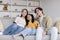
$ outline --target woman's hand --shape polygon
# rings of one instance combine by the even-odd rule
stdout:
[[[45,36],[46,34],[46,32],[42,32],[44,33],[41,35]]]

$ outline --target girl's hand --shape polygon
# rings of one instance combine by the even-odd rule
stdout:
[[[38,23],[37,21],[37,26],[40,27],[39,21]]]
[[[40,24],[38,22],[38,27],[40,27]]]

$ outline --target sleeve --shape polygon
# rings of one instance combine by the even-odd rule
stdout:
[[[44,31],[48,31],[48,28],[49,30],[52,26],[52,21],[51,17],[48,16],[47,19],[46,26],[47,26],[44,30]]]
[[[18,17],[16,17],[15,21],[17,24],[18,20]]]

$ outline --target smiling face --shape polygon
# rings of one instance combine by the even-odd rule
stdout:
[[[37,9],[36,8],[36,13],[38,16],[42,16],[43,14],[41,10]]]
[[[22,11],[22,15],[24,18],[27,14],[27,11],[25,10]]]
[[[32,19],[31,15],[27,15],[27,20],[32,20]]]

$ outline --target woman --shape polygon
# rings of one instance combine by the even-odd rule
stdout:
[[[27,35],[35,35],[36,34],[36,30],[38,26],[38,22],[34,20],[34,16],[32,14],[28,14],[26,19],[27,19],[26,23],[26,27],[25,30],[24,30],[17,35],[19,35],[23,37],[25,37]]]
[[[21,16],[16,18],[15,22],[13,22],[13,24],[9,26],[9,27],[4,30],[3,34],[6,35],[14,35],[22,31],[23,30],[24,30],[26,24],[26,20],[25,22],[26,18],[25,20],[26,17],[28,13],[28,10],[27,9],[23,9],[22,12]]]

